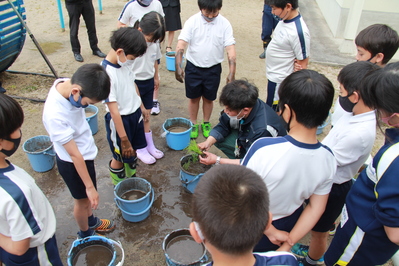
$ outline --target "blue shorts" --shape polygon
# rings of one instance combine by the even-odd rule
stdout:
[[[213,66],[209,68],[201,68],[194,65],[188,60],[185,69],[185,79],[186,97],[192,99],[198,98],[202,96],[208,100],[213,101],[217,98],[217,92],[219,87],[222,68],[220,63]]]
[[[145,148],[147,145],[145,137],[143,120],[141,110],[139,107],[134,113],[127,115],[123,115],[121,116],[125,131],[126,131],[127,137],[131,144],[134,150]],[[121,162],[127,163],[131,163],[135,161],[135,156],[128,158],[123,157],[120,153],[121,141],[116,131],[114,122],[111,118],[110,112],[105,115],[105,123],[107,134],[107,139],[114,159]]]
[[[26,253],[20,256],[14,255],[7,252],[0,247],[0,261],[4,263],[5,265],[10,266],[17,266],[21,265],[32,266],[49,265],[58,266],[62,266],[63,264],[60,258],[56,239],[54,235],[44,243],[43,248],[36,248],[38,247],[29,248]],[[46,265],[46,261],[48,262]]]
[[[69,189],[71,194],[74,199],[83,199],[87,198],[86,188],[73,163],[61,160],[57,154],[56,158],[58,170],[60,174],[64,180]],[[96,175],[95,171],[94,160],[86,160],[85,163],[90,176],[94,186],[96,189]]]
[[[303,206],[300,206],[294,213],[289,216],[273,221],[272,224],[276,229],[285,231],[290,232],[295,225],[303,211]],[[258,243],[254,248],[253,252],[261,252],[274,251],[278,249],[279,247],[271,242],[264,234],[261,239]]]
[[[146,109],[152,109],[153,105],[153,101],[154,83],[154,78],[150,78],[152,79],[144,80],[135,80],[135,82],[139,90],[141,99],[143,104]]]
[[[325,210],[321,217],[317,223],[312,230],[316,232],[328,232],[332,228],[334,223],[342,211],[342,208],[344,205],[346,197],[353,183],[351,180],[341,184],[333,184],[332,188],[330,192]]]

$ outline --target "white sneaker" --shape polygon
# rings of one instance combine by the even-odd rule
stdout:
[[[160,112],[160,103],[158,101],[154,101],[153,104],[153,108],[151,110],[151,115],[158,115]]]

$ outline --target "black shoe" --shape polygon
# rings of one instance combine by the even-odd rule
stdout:
[[[104,58],[106,57],[106,53],[105,55],[101,50],[95,50],[97,51],[93,51],[93,55],[95,55],[99,57]]]
[[[79,62],[83,62],[84,60],[80,53],[74,53],[74,56],[75,60]]]
[[[265,49],[259,56],[260,59],[265,59],[266,56]]]

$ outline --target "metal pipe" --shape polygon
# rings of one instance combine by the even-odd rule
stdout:
[[[57,3],[59,15],[60,21],[62,32],[66,31],[65,30],[65,26],[64,22],[63,13],[62,9],[61,0],[57,0]]]

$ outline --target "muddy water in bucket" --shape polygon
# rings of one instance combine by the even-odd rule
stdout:
[[[146,193],[140,190],[134,189],[132,190],[127,191],[122,194],[121,198],[125,200],[136,200],[141,198],[145,196],[146,194]]]
[[[113,254],[110,249],[102,245],[92,245],[82,249],[82,250],[77,253],[73,261],[73,266],[108,266],[109,264],[112,260],[113,256]]]
[[[166,129],[168,130],[168,131],[176,133],[180,132],[184,132],[188,130],[189,128],[190,130],[190,127],[186,125],[181,125],[183,126],[175,125],[177,126],[172,126]]]

